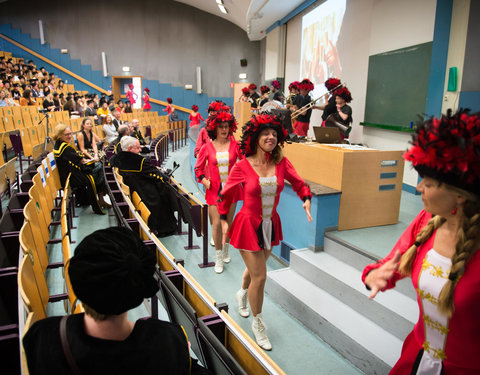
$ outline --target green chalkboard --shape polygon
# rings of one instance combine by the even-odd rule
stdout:
[[[433,42],[429,42],[370,56],[369,63],[366,99],[365,117],[364,122],[368,124],[378,124],[402,127],[410,127],[410,122],[416,122],[419,115],[422,116],[425,112],[427,97],[432,47]]]

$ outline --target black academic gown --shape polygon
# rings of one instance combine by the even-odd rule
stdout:
[[[90,204],[94,212],[98,214],[104,214],[98,201],[97,194],[97,190],[101,191],[104,189],[103,182],[94,180],[91,167],[82,163],[83,156],[79,153],[68,143],[64,142],[61,140],[57,140],[53,151],[58,169],[62,187],[64,187],[69,174],[71,173],[70,182],[71,186],[75,189],[77,203],[82,204]]]
[[[176,233],[177,228],[177,224],[172,203],[170,200],[170,195],[167,189],[165,178],[156,167],[153,166],[147,159],[140,155],[134,153],[122,151],[115,155],[110,160],[111,167],[117,167],[123,178],[124,183],[130,187],[130,189],[137,192],[142,200],[150,210],[151,214],[148,220],[148,224],[151,230],[156,233],[158,237],[164,237]]]
[[[143,136],[140,131],[140,130],[135,129],[131,135],[133,137],[134,137],[139,140],[140,145],[144,146],[145,144],[146,146],[146,142]]]

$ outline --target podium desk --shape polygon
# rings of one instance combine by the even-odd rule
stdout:
[[[384,151],[369,149],[357,149],[341,148],[342,144],[338,146],[309,142],[307,143],[299,143],[285,144],[284,154],[292,163],[303,179],[327,186],[341,191],[339,213],[338,230],[345,230],[398,223],[404,166],[403,151]]]

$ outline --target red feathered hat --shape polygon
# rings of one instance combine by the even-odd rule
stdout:
[[[292,91],[292,89],[297,89],[298,91],[298,86],[300,82],[298,81],[294,81],[290,83],[288,87],[289,91]]]
[[[286,138],[288,133],[283,127],[279,117],[267,114],[261,114],[259,115],[253,115],[243,128],[243,131],[240,148],[246,156],[250,156],[256,152],[257,142],[259,134],[263,129],[270,128],[274,129],[277,133],[277,144],[282,147]]]
[[[225,122],[229,122],[229,134],[233,134],[237,128],[237,123],[234,116],[228,111],[221,111],[217,112],[214,112],[207,118],[206,123],[206,129],[210,138],[215,139],[216,137],[216,129],[221,123]]]
[[[248,88],[250,90],[255,90],[257,89],[257,85],[253,83],[249,85]]]
[[[217,112],[223,111],[226,112],[231,112],[231,110],[224,102],[220,100],[217,100],[210,103],[208,108],[207,111],[210,114]]]
[[[129,90],[133,90],[134,86],[133,83],[131,83],[127,86],[131,89]]]
[[[324,84],[327,89],[329,91],[334,89],[338,87],[341,83],[340,79],[332,77],[332,78],[327,79]]]
[[[302,90],[306,90],[308,92],[312,91],[314,88],[314,84],[308,79],[304,79],[299,83],[298,88]]]
[[[248,87],[244,87],[243,89],[242,87],[242,93],[246,96],[250,94],[249,89]]]
[[[172,98],[169,97],[165,100],[167,100],[167,103],[171,104],[173,102]]]
[[[199,107],[196,105],[192,105],[192,107],[191,107],[194,112],[197,112]]]
[[[264,94],[270,92],[270,88],[268,86],[264,85],[263,84],[260,88],[261,95],[262,94]]]
[[[143,90],[149,94],[150,92],[151,91],[147,88],[146,88]]]
[[[480,197],[480,113],[469,115],[468,110],[460,110],[453,115],[450,110],[440,118],[432,118],[417,125],[416,131],[413,137],[412,146],[404,155],[405,160],[410,161],[421,176],[426,176],[473,193]]]
[[[281,82],[277,80],[273,80],[271,83],[271,86],[274,88],[279,90],[281,87]]]
[[[345,87],[338,88],[340,89],[335,90],[333,95],[338,96],[344,99],[346,103],[348,103],[352,101],[352,99],[350,91]]]

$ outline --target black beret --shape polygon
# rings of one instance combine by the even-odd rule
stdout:
[[[154,276],[156,261],[156,254],[154,249],[147,247],[135,233],[128,229],[120,227],[113,227],[96,231],[84,238],[76,248],[74,256],[70,259],[69,274],[74,292],[80,300],[100,314],[111,315],[117,315],[125,312],[141,304],[144,298],[152,297],[159,288]]]

